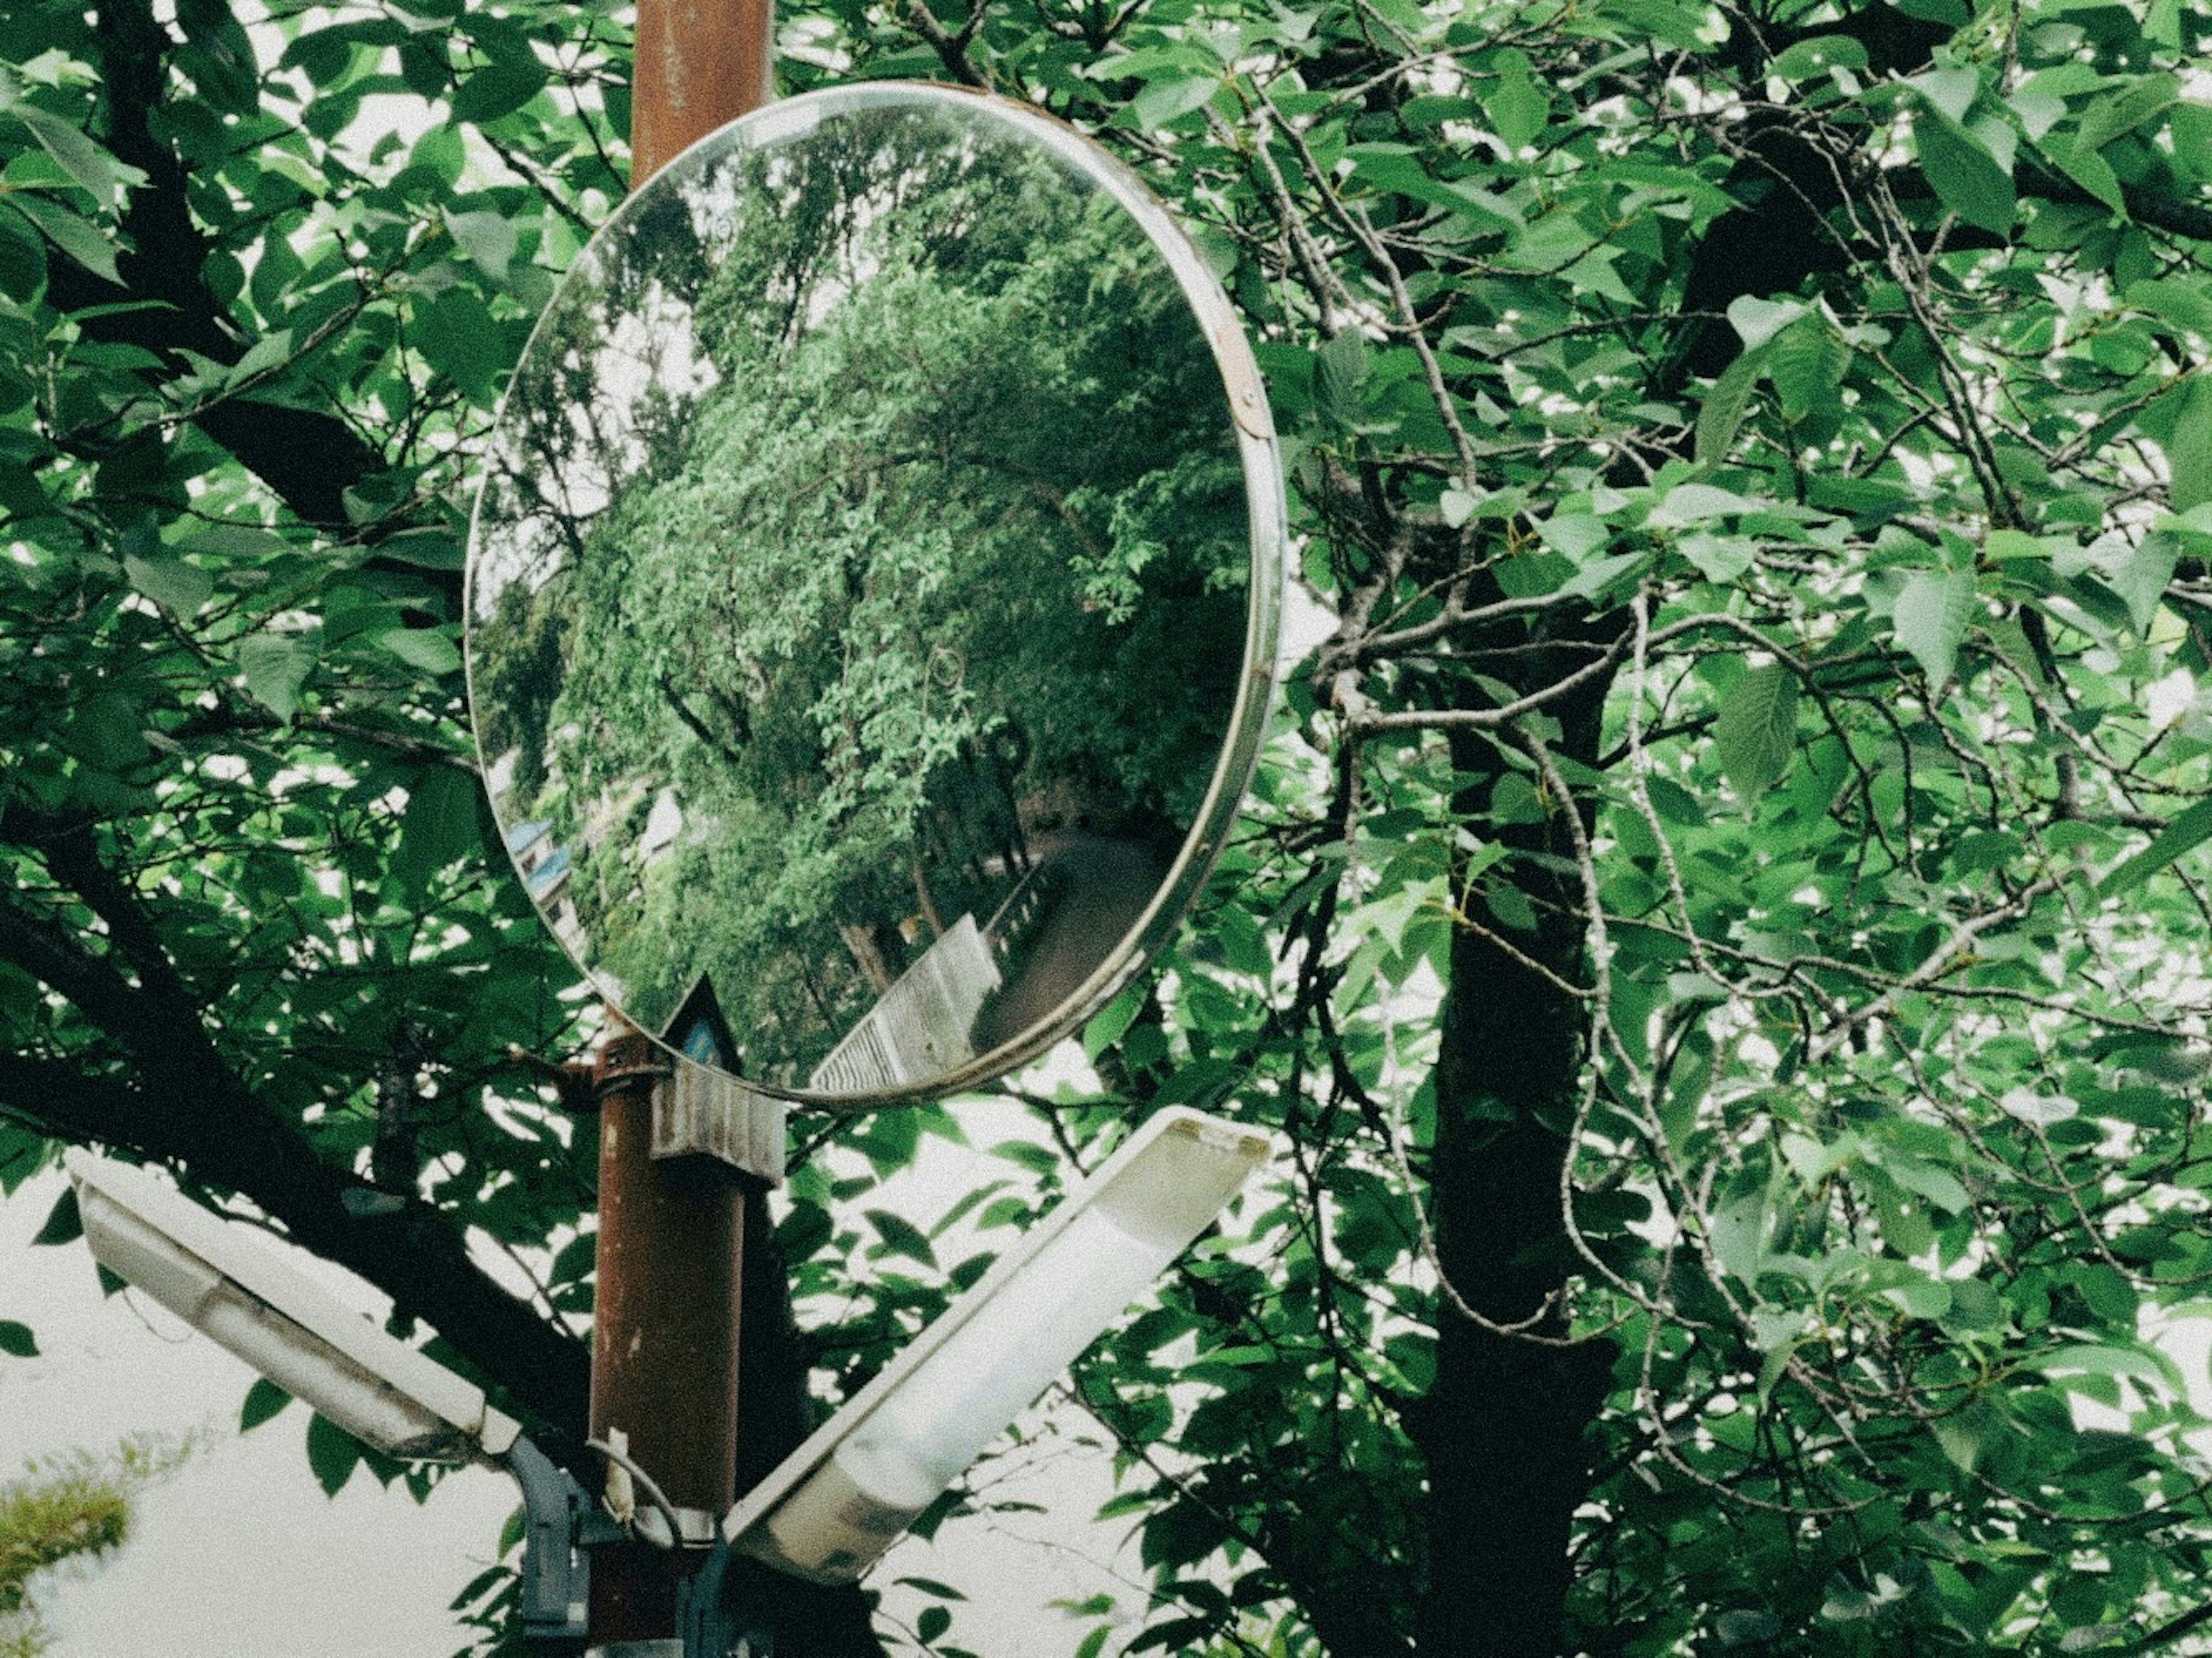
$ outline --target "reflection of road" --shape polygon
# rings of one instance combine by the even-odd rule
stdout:
[[[1083,982],[1145,911],[1165,872],[1157,857],[1140,843],[1073,832],[1036,838],[1030,848],[1038,865],[1058,878],[1059,893],[1039,923],[1007,984],[981,1012],[973,1033],[973,1046],[979,1054],[1013,1038],[1043,1019]]]

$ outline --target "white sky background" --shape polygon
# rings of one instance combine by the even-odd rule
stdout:
[[[30,1324],[41,1348],[34,1360],[0,1357],[0,1480],[19,1473],[26,1458],[80,1448],[105,1449],[131,1432],[213,1428],[212,1442],[170,1479],[138,1497],[132,1538],[104,1567],[47,1575],[40,1601],[59,1637],[52,1658],[173,1658],[250,1651],[276,1658],[447,1658],[462,1643],[447,1606],[459,1589],[490,1562],[502,1521],[516,1503],[511,1480],[485,1469],[458,1472],[420,1508],[402,1486],[386,1491],[360,1470],[335,1501],[325,1498],[309,1469],[303,1444],[308,1412],[296,1405],[243,1437],[235,1423],[253,1372],[138,1295],[102,1297],[86,1246],[27,1247],[66,1182],[56,1170],[34,1178],[0,1207],[0,1315]],[[326,1268],[315,1276],[335,1285],[350,1281]]]

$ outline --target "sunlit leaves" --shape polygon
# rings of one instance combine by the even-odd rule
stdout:
[[[1897,641],[1920,665],[1933,691],[1940,692],[1953,676],[1959,650],[1973,613],[1977,587],[1972,573],[1916,572],[1909,577],[1896,599],[1893,612]]]
[[[1796,676],[1785,664],[1768,663],[1747,669],[1723,703],[1714,726],[1714,739],[1722,768],[1740,796],[1751,802],[1785,773],[1796,745]]]

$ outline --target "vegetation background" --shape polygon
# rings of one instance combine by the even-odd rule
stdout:
[[[784,14],[785,87],[907,74],[990,85],[1097,131],[1183,214],[1243,307],[1289,446],[1300,561],[1342,623],[1300,671],[1246,831],[1170,969],[1091,1026],[1100,1090],[1036,1103],[1053,1154],[1009,1141],[1003,1184],[949,1229],[868,1201],[957,1108],[805,1127],[777,1232],[805,1333],[754,1344],[752,1458],[799,1427],[795,1377],[845,1394],[1134,1115],[1180,1099],[1270,1123],[1292,1149],[1275,1181],[1075,1373],[1071,1394],[1117,1444],[1153,1590],[1130,1624],[1100,1616],[1083,1653],[1876,1654],[2191,1650],[2212,1636],[2201,1386],[2172,1356],[2212,1270],[2204,1197],[2207,548],[2212,545],[2212,108],[2199,71],[2209,20],[2180,0],[1728,3],[980,0],[970,9],[830,3]],[[492,847],[459,718],[459,501],[489,405],[559,270],[622,193],[628,38],[600,9],[556,1],[371,0],[340,9],[8,0],[0,100],[0,1173],[11,1182],[72,1141],[161,1160],[375,1281],[518,1407],[556,1427],[582,1420],[590,1161],[508,1045],[558,1054],[585,1034],[567,971]],[[874,1650],[865,1601],[766,1588],[793,1653]],[[538,1293],[518,1298],[476,1263],[472,1235],[537,1264]],[[957,1653],[960,1608],[945,1603],[912,1638]],[[310,1439],[326,1481],[360,1455],[328,1431]]]

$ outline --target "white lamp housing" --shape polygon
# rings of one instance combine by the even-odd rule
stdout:
[[[1080,1189],[1069,1196],[851,1401],[730,1511],[721,1529],[736,1547],[796,1576],[829,1584],[855,1581],[906,1527],[1195,1239],[1273,1148],[1266,1133],[1180,1107],[1158,1112]]]
[[[136,1168],[73,1150],[65,1156],[88,1242],[98,1261],[356,1436],[391,1455],[414,1461],[459,1461],[507,1453],[519,1434],[519,1424],[488,1406],[483,1391],[389,1334],[289,1266],[250,1227],[228,1222]]]

